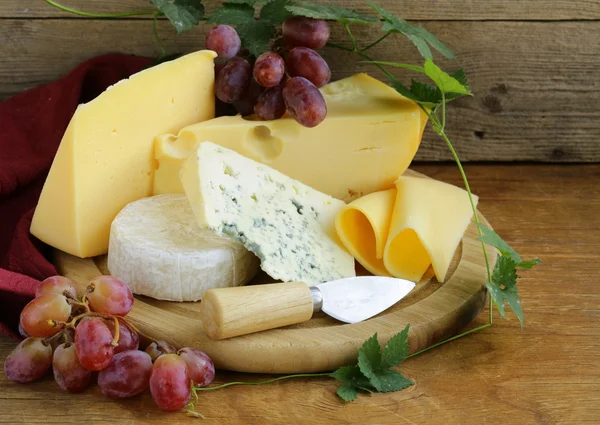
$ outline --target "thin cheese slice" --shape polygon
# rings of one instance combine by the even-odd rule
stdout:
[[[472,211],[466,191],[455,186],[431,179],[402,176],[396,182],[397,194],[388,237],[384,252],[383,259],[386,270],[395,277],[418,282],[431,264],[439,283],[444,281],[454,254],[466,229],[471,221]],[[475,204],[479,201],[477,196],[473,196]]]
[[[214,117],[214,51],[199,51],[142,71],[112,86],[89,103],[79,105],[66,130],[46,181],[33,217],[31,233],[51,246],[80,257],[96,256],[107,252],[111,222],[122,208],[130,202],[152,194],[154,165],[153,154],[153,142],[156,135],[168,132],[177,132],[185,126]]]
[[[397,190],[393,188],[385,191],[376,192],[357,199],[342,209],[336,219],[336,230],[343,244],[361,265],[371,273],[382,276],[390,276],[383,262],[383,255],[389,231]]]
[[[208,140],[269,166],[319,191],[347,202],[369,193],[392,188],[395,180],[407,169],[419,146],[427,117],[415,103],[403,97],[392,88],[365,74],[359,74],[329,84],[321,88],[328,108],[327,118],[315,128],[305,128],[288,116],[272,121],[253,121],[240,117],[221,117],[182,129],[177,135],[167,134],[156,137],[155,158],[158,164],[154,182],[154,193],[184,193],[179,177],[179,171],[184,160],[202,142]]]

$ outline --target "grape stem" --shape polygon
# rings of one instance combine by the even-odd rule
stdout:
[[[282,380],[300,377],[318,377],[331,376],[331,373],[306,373],[304,374],[299,374],[287,375],[263,381],[253,382],[246,382],[240,381],[230,382],[216,386],[210,387],[194,387],[195,391],[209,391],[216,390],[231,386],[238,385],[262,385],[271,383]]]

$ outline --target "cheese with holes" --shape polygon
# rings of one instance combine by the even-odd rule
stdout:
[[[89,103],[79,105],[66,130],[43,188],[31,225],[31,234],[52,246],[81,258],[107,253],[111,222],[122,208],[130,202],[152,194],[154,164],[153,143],[155,136],[167,132],[177,132],[185,126],[214,117],[214,51],[199,51],[142,71],[112,86]]]
[[[233,151],[209,142],[199,143],[197,150],[185,160],[181,170],[181,178],[185,192],[200,226],[209,228],[219,235],[226,235],[241,243],[261,260],[261,268],[272,278],[284,281],[300,281],[310,284],[354,276],[354,259],[343,247],[336,235],[334,224],[335,216],[345,206],[344,202],[328,196],[284,175],[276,170],[247,158]]]
[[[198,226],[191,208],[185,196],[180,194],[154,196],[134,201],[121,210],[111,225],[108,259],[108,267],[111,274],[127,283],[134,293],[163,300],[180,301],[196,301],[202,298],[205,291],[209,289],[243,285],[250,281],[257,272],[259,264],[257,257],[238,243],[228,238],[220,236],[209,230]]]
[[[427,117],[415,103],[401,96],[392,88],[364,73],[328,84],[321,89],[328,107],[327,118],[319,125],[313,128],[303,127],[288,115],[274,121],[255,121],[244,119],[240,116],[218,118],[184,128],[177,135],[167,134],[157,137],[155,147],[155,158],[159,168],[155,171],[154,193],[183,193],[179,173],[183,160],[203,141],[208,140],[269,166],[313,188],[336,198],[348,201],[372,192],[392,188],[395,180],[407,169],[419,146]]]
[[[401,278],[416,282],[420,281],[431,264],[439,283],[445,280],[451,261],[463,235],[471,221],[472,211],[468,198],[467,192],[460,188],[435,180],[415,177],[401,176],[396,183],[396,188],[370,194],[351,203],[341,210],[336,219],[336,229],[341,240],[349,251],[353,254],[359,263],[373,274]],[[476,205],[478,198],[474,194],[473,199]]]

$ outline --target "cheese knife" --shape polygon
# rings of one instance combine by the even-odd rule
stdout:
[[[312,286],[299,282],[282,283],[211,289],[205,292],[200,307],[204,329],[210,338],[218,340],[299,323],[309,320],[316,312],[321,311],[336,319],[346,323],[357,323],[379,314],[395,304],[404,297],[415,287],[415,283],[402,279],[374,276],[360,276],[340,279]]]

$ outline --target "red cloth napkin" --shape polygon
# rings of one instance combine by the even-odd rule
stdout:
[[[139,71],[150,63],[150,59],[118,54],[109,54],[88,60],[57,81],[27,91],[0,103],[0,333],[16,336],[20,311],[33,296],[40,280],[58,273],[44,255],[49,248],[29,234],[31,219],[45,179],[64,132],[78,104],[90,101],[109,86]]]

